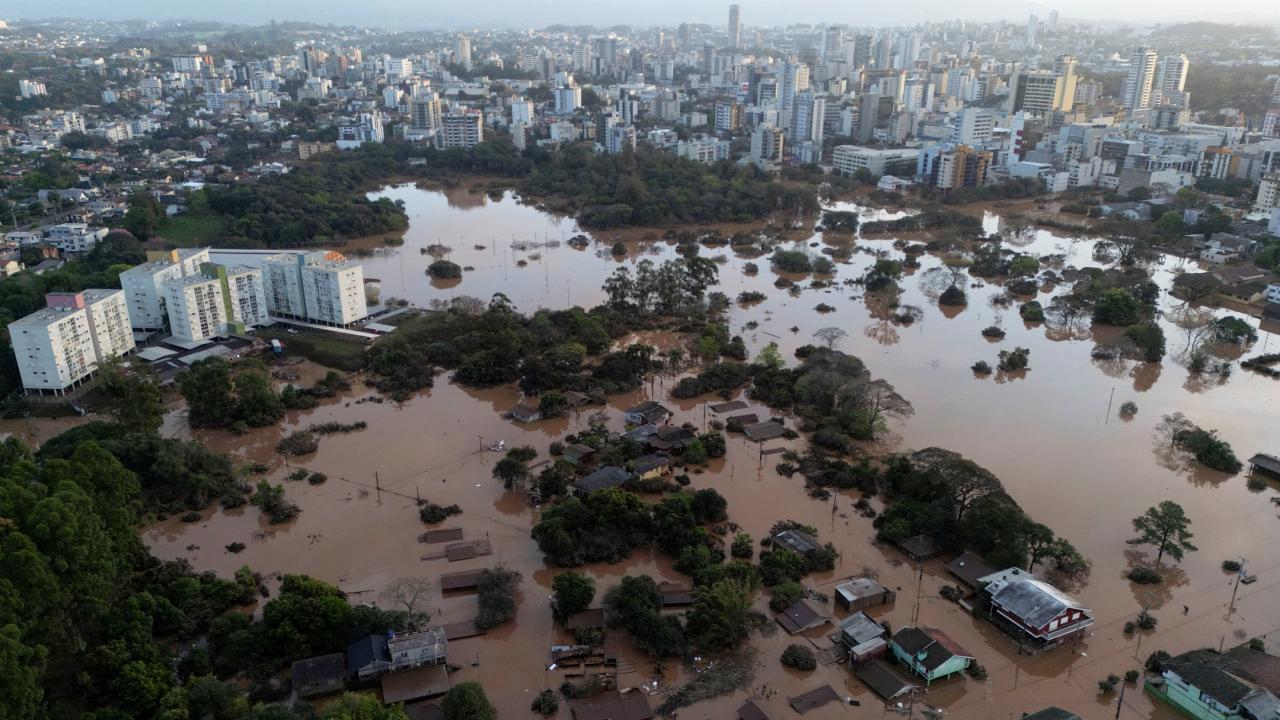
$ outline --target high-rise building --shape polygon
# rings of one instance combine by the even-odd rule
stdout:
[[[554,113],[558,115],[572,115],[581,105],[581,88],[573,85],[568,86],[558,87],[553,90],[554,106]]]
[[[336,146],[340,149],[356,149],[365,143],[381,143],[385,140],[384,117],[378,109],[373,109],[368,112],[361,113],[352,121],[339,125]]]
[[[166,308],[172,336],[181,343],[197,343],[226,332],[228,320],[220,279],[194,275],[169,281],[165,285]]]
[[[972,146],[980,146],[991,140],[995,125],[995,117],[990,111],[981,108],[969,107],[961,111],[957,117],[951,139],[953,143]]]
[[[894,110],[895,102],[891,96],[867,94],[859,97],[859,112],[858,141],[865,144],[871,141],[877,128],[887,123]]]
[[[741,22],[740,7],[738,4],[730,4],[729,9],[728,32],[728,48],[736,48],[740,47],[742,26]]]
[[[837,25],[833,25],[826,28],[823,37],[823,59],[828,62],[833,62],[837,60],[844,59],[844,41],[843,28]]]
[[[717,102],[715,106],[715,128],[720,131],[735,131],[741,126],[742,122],[741,106],[736,103],[728,102]]]
[[[751,157],[756,160],[769,161],[782,160],[784,145],[784,134],[782,130],[770,124],[760,124],[753,130],[751,142]]]
[[[1122,105],[1131,110],[1138,110],[1147,108],[1152,105],[1152,95],[1157,63],[1157,54],[1153,48],[1146,46],[1134,47],[1130,57],[1128,73],[1123,85],[1122,96]]]
[[[825,108],[826,98],[809,91],[798,93],[792,108],[790,127],[790,141],[794,144],[809,142],[821,143],[822,139],[825,120]]]
[[[791,108],[798,93],[808,90],[810,86],[809,66],[803,63],[789,61],[782,67],[781,81],[779,89],[778,104],[781,109],[786,110]]]
[[[853,42],[847,45],[850,63],[854,69],[864,68],[870,64],[872,55],[872,48],[874,41],[873,36],[868,34],[861,34],[854,37]]]
[[[119,275],[127,307],[131,328],[142,331],[163,330],[167,325],[166,297],[164,286],[170,281],[198,273],[202,264],[209,262],[209,249],[179,249],[167,251],[149,251],[147,255],[148,261],[124,271]]]
[[[1006,102],[1006,109],[1009,114],[1024,112],[1037,116],[1045,116],[1054,112],[1071,110],[1075,102],[1076,77],[1074,71],[1074,62],[1063,64],[1064,73],[1060,74],[1052,71],[1017,71],[1010,77],[1008,98]]]
[[[606,152],[610,154],[622,154],[628,149],[634,151],[637,139],[637,133],[634,126],[623,125],[619,124],[609,128],[603,143]]]
[[[9,324],[10,340],[24,388],[27,392],[62,394],[89,378],[104,360],[130,352],[134,347],[122,290],[89,290],[81,293],[52,293],[46,296],[47,307]]]
[[[414,97],[411,104],[410,129],[430,133],[439,129],[441,122],[441,101],[437,93],[430,90]]]
[[[965,187],[976,187],[985,184],[992,157],[990,152],[973,150],[970,146],[961,145],[945,146],[939,145],[924,150],[920,155],[917,176],[924,184],[944,190]]]
[[[469,72],[472,68],[472,51],[470,38],[464,35],[458,34],[455,41],[454,58],[454,62]]]
[[[534,105],[531,101],[524,97],[520,97],[513,100],[510,105],[511,113],[511,120],[513,125],[520,123],[527,125],[531,125],[535,119]]]
[[[1184,89],[1189,68],[1189,60],[1185,54],[1162,56],[1158,66],[1152,92],[1152,105],[1170,105],[1178,107],[1188,107],[1190,98]]]
[[[483,138],[483,114],[481,110],[469,108],[451,111],[442,117],[442,123],[440,131],[435,135],[436,146],[440,148],[460,148],[469,149],[480,143]]]
[[[362,319],[368,315],[362,266],[345,260],[331,260],[324,257],[325,253],[311,253],[308,260],[301,268],[302,284],[308,319],[325,324],[344,326]]]

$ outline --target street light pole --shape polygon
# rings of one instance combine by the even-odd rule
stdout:
[[[1240,567],[1237,573],[1232,595],[1229,605],[1228,614],[1229,615],[1234,611],[1234,605],[1237,595],[1239,586],[1244,573],[1244,569],[1245,565],[1248,561],[1242,557],[1240,560]]]

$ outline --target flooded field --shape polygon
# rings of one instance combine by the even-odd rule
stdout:
[[[929,254],[903,282],[902,303],[921,307],[924,317],[905,327],[843,280],[860,277],[880,250],[901,258],[891,240],[814,237],[796,242],[798,248],[856,244],[851,261],[838,265],[832,288],[787,294],[766,258],[738,257],[728,246],[703,249],[703,256],[723,256],[718,290],[733,298],[745,290],[763,292],[765,302],[729,308],[731,332],[742,334],[752,355],[774,340],[787,359],[820,328],[836,326],[849,334],[837,347],[858,357],[912,402],[916,412],[881,442],[888,451],[940,446],[963,454],[994,472],[1028,514],[1069,540],[1093,563],[1089,580],[1072,591],[1096,613],[1091,635],[1078,646],[1027,658],[992,627],[938,596],[940,586],[954,583],[937,560],[925,564],[922,577],[896,550],[874,546],[871,522],[853,510],[854,494],[823,502],[809,498],[799,477],[785,478],[740,435],[730,435],[728,456],[693,478],[692,488],[714,487],[728,499],[730,519],[759,540],[776,520],[791,519],[815,526],[841,553],[837,570],[805,580],[828,594],[836,581],[868,569],[898,593],[896,605],[869,611],[897,628],[914,623],[943,629],[989,670],[988,680],[956,679],[931,688],[919,701],[957,718],[1015,718],[1054,703],[1087,718],[1114,717],[1117,696],[1097,697],[1097,681],[1139,666],[1151,651],[1237,644],[1280,628],[1280,563],[1271,551],[1280,539],[1274,483],[1261,493],[1247,490],[1243,474],[1231,477],[1166,461],[1152,437],[1161,416],[1179,410],[1200,426],[1218,429],[1240,456],[1280,451],[1280,382],[1239,370],[1225,381],[1192,378],[1178,359],[1187,333],[1165,318],[1169,354],[1160,365],[1091,358],[1096,339],[1087,330],[1068,339],[1020,320],[1016,307],[991,303],[1004,289],[972,280],[967,307],[941,310],[923,279],[942,262]],[[563,679],[547,668],[548,645],[569,639],[550,621],[549,600],[552,575],[528,534],[539,511],[489,476],[497,455],[478,451],[484,441],[533,445],[544,459],[549,443],[587,425],[585,415],[520,426],[500,417],[519,400],[517,389],[465,390],[440,377],[434,388],[403,404],[355,402],[371,393],[360,385],[315,410],[292,413],[283,425],[240,437],[200,432],[209,446],[272,465],[277,481],[290,472],[274,447],[284,433],[328,420],[368,422],[364,432],[325,437],[317,454],[288,463],[327,473],[325,485],[284,482],[303,513],[292,523],[269,527],[255,508],[209,512],[198,524],[167,521],[145,531],[154,554],[228,574],[244,563],[264,573],[308,573],[372,603],[393,578],[439,574],[503,563],[525,574],[518,619],[486,635],[451,643],[451,661],[464,667],[452,681],[479,680],[504,717],[525,717],[536,692]],[[375,248],[364,274],[382,280],[382,294],[427,307],[432,300],[505,293],[521,311],[600,303],[602,280],[619,265],[674,257],[674,245],[657,237],[629,240],[625,256],[612,256],[613,234],[605,233],[581,251],[566,244],[579,230],[573,221],[462,189],[439,193],[403,185],[380,194],[404,202],[411,222],[402,248]],[[728,719],[750,694],[762,695],[778,717],[791,715],[784,698],[828,683],[862,707],[828,705],[805,718],[886,715],[879,700],[840,665],[801,675],[781,668],[777,656],[794,639],[780,631],[752,639],[758,665],[753,689],[681,710],[681,718]],[[1131,519],[1163,499],[1186,507],[1198,548],[1158,586],[1135,586],[1122,576],[1133,561]],[[463,528],[467,539],[489,538],[495,555],[457,562],[425,559],[415,499],[460,505],[465,512],[442,525]],[[640,392],[609,398],[610,428],[622,429],[621,410],[642,398],[658,398],[677,410],[676,422],[704,423],[706,398],[677,402],[666,395],[677,378],[664,376]],[[684,582],[662,555],[637,554],[623,564],[590,566],[600,595],[626,573]],[[1068,265],[1092,265],[1093,242],[1039,231],[1025,241],[1028,252],[1063,254]],[[976,378],[968,366],[1018,346],[1031,349],[1029,372]],[[609,643],[621,655],[623,688],[652,681],[654,667],[616,632]],[[434,594],[433,619],[451,623],[475,617],[475,596]],[[449,246],[449,259],[467,269],[460,281],[434,282],[425,274],[431,243]],[[1177,715],[1129,687],[1120,713],[1126,717],[1172,718]],[[1227,612],[1233,577],[1220,570],[1221,561],[1241,557],[1260,581],[1241,588],[1232,613]],[[1126,637],[1120,629],[1145,606],[1161,620],[1154,635]],[[687,679],[690,671],[668,664],[660,674],[659,691]],[[1164,259],[1154,277],[1167,290],[1179,259]],[[1280,348],[1280,338],[1262,331],[1252,353]],[[165,435],[190,433],[176,412],[167,420]],[[1001,342],[988,341],[979,331],[994,324],[1008,332]],[[1115,411],[1127,400],[1138,404],[1138,414],[1125,421]],[[841,204],[870,220],[884,215],[872,209]],[[1003,221],[988,211],[983,222],[992,231]],[[1180,302],[1162,294],[1162,309],[1172,311]],[[239,555],[223,550],[231,542],[247,543]],[[748,261],[760,265],[757,276],[744,273]]]

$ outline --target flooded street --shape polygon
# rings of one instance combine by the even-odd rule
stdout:
[[[728,499],[730,519],[759,541],[779,519],[814,525],[841,552],[837,570],[805,580],[827,594],[838,580],[869,570],[898,592],[896,605],[869,611],[898,628],[915,623],[943,629],[989,670],[988,680],[956,679],[933,687],[920,700],[957,718],[1015,718],[1053,704],[1097,720],[1115,716],[1116,695],[1097,697],[1097,681],[1139,667],[1151,651],[1237,644],[1280,628],[1280,564],[1272,550],[1280,540],[1276,485],[1250,492],[1243,474],[1232,477],[1167,461],[1152,437],[1161,416],[1179,410],[1201,427],[1218,430],[1243,460],[1256,452],[1280,452],[1280,382],[1238,368],[1227,381],[1193,379],[1177,359],[1187,333],[1164,317],[1169,353],[1161,365],[1091,358],[1095,337],[1063,338],[1019,319],[1017,302],[1005,308],[991,302],[1004,288],[972,279],[967,307],[942,311],[920,280],[942,262],[930,254],[902,282],[901,304],[921,307],[924,318],[904,327],[843,281],[860,277],[880,250],[901,259],[892,240],[814,237],[793,244],[816,253],[828,245],[856,247],[849,262],[838,264],[832,288],[787,294],[767,258],[738,256],[728,245],[702,249],[704,257],[722,257],[718,290],[735,299],[741,291],[761,291],[768,299],[746,307],[730,303],[730,332],[743,335],[752,356],[773,340],[787,360],[822,327],[837,326],[849,334],[836,348],[861,358],[873,376],[888,380],[916,409],[881,442],[890,451],[942,446],[989,468],[1030,516],[1072,542],[1093,565],[1088,582],[1072,590],[1096,615],[1086,642],[1033,657],[1019,656],[1011,640],[938,595],[942,585],[955,584],[938,559],[925,564],[923,576],[896,550],[874,546],[871,522],[853,510],[854,493],[823,502],[809,498],[799,475],[785,479],[742,435],[729,435],[729,456],[693,477],[692,488],[714,487]],[[499,455],[478,451],[486,440],[534,446],[545,460],[549,443],[586,426],[586,413],[522,426],[500,417],[520,399],[515,387],[472,391],[439,378],[434,388],[404,403],[356,403],[372,393],[360,384],[314,410],[292,412],[284,424],[242,436],[202,431],[196,436],[212,448],[268,464],[302,512],[294,522],[270,527],[256,509],[210,510],[197,524],[168,520],[144,531],[154,554],[227,575],[246,564],[263,573],[305,573],[333,583],[361,602],[375,602],[389,581],[504,564],[525,574],[518,619],[485,635],[451,642],[450,661],[464,667],[451,681],[479,680],[504,718],[526,717],[535,693],[562,680],[546,667],[548,645],[570,638],[552,624],[549,603],[551,577],[529,533],[539,511],[489,476]],[[579,251],[566,242],[581,232],[573,221],[518,204],[509,192],[500,202],[462,187],[443,194],[401,185],[378,195],[404,201],[411,222],[402,248],[377,247],[363,260],[365,276],[382,280],[382,295],[426,307],[432,300],[505,293],[521,312],[601,303],[601,283],[616,266],[675,257],[675,244],[655,237],[628,241],[626,256],[611,256],[611,232]],[[795,640],[780,630],[767,637],[752,635],[758,663],[754,690],[778,690],[764,705],[787,717],[785,698],[827,683],[862,702],[860,707],[829,705],[804,716],[815,719],[886,715],[879,700],[841,665],[795,675],[777,663],[782,649]],[[1198,548],[1158,586],[1134,585],[1123,576],[1134,560],[1131,520],[1164,499],[1186,508]],[[494,556],[454,562],[420,559],[436,547],[419,543],[418,497],[464,510],[437,527],[462,527],[467,540],[489,538]],[[667,376],[640,392],[609,398],[610,428],[622,430],[622,409],[650,396],[677,410],[675,421],[703,424],[708,397],[676,402],[666,394],[678,378]],[[288,432],[329,420],[369,423],[366,431],[325,436],[316,455],[285,461],[274,448]],[[599,597],[625,573],[687,583],[666,558],[639,552],[623,564],[590,566]],[[1022,249],[1037,254],[1063,254],[1067,265],[1092,266],[1093,241],[1057,237],[1042,229]],[[633,651],[623,633],[614,630],[609,645],[620,654],[620,687],[637,686],[651,678],[652,663]],[[1027,373],[976,378],[969,365],[1015,347],[1031,349]],[[475,617],[474,594],[432,596],[433,621],[454,622]],[[464,268],[463,279],[435,284],[425,273],[430,244],[449,246],[448,258]],[[681,710],[680,718],[723,720],[752,693],[742,692]],[[1121,717],[1172,718],[1177,715],[1130,686]],[[1221,571],[1221,561],[1242,557],[1259,582],[1241,587],[1232,614],[1227,613],[1234,577]],[[1120,629],[1146,606],[1161,620],[1154,634],[1125,636]],[[297,465],[329,475],[323,486],[282,480]],[[1280,350],[1280,337],[1262,331],[1248,355]],[[1167,290],[1179,259],[1169,258],[1156,268],[1155,281]],[[686,680],[688,672],[668,663],[662,686]],[[187,436],[184,418],[174,413],[162,432]],[[998,343],[979,332],[992,324],[1008,332]],[[1116,412],[1128,400],[1139,408],[1127,421]],[[870,221],[879,211],[841,204]],[[1161,293],[1166,315],[1181,303]],[[1000,217],[986,213],[987,230],[999,229]],[[26,420],[3,431],[33,433]],[[239,555],[223,549],[233,541],[247,544]],[[819,302],[836,307],[832,313],[814,311]]]

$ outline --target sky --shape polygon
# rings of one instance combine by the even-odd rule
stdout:
[[[638,25],[675,24],[686,22],[726,23],[728,3],[710,0],[483,0],[479,2],[424,0],[217,0],[189,3],[165,2],[153,0],[0,0],[0,18],[90,17],[121,20],[134,18],[215,20],[252,24],[278,20],[299,20],[408,29],[487,27],[541,27],[551,24]],[[1161,0],[1159,17],[1152,16],[1149,3],[1119,3],[1114,0],[1073,0],[1060,6],[1032,0],[913,0],[886,4],[849,0],[750,0],[740,3],[745,25],[779,25],[798,22],[847,24],[855,26],[909,24],[930,20],[967,19],[978,21],[1026,19],[1032,12],[1043,17],[1056,7],[1063,18],[1150,23],[1195,20],[1280,22],[1280,5],[1271,0],[1217,0],[1210,5],[1200,0]]]

